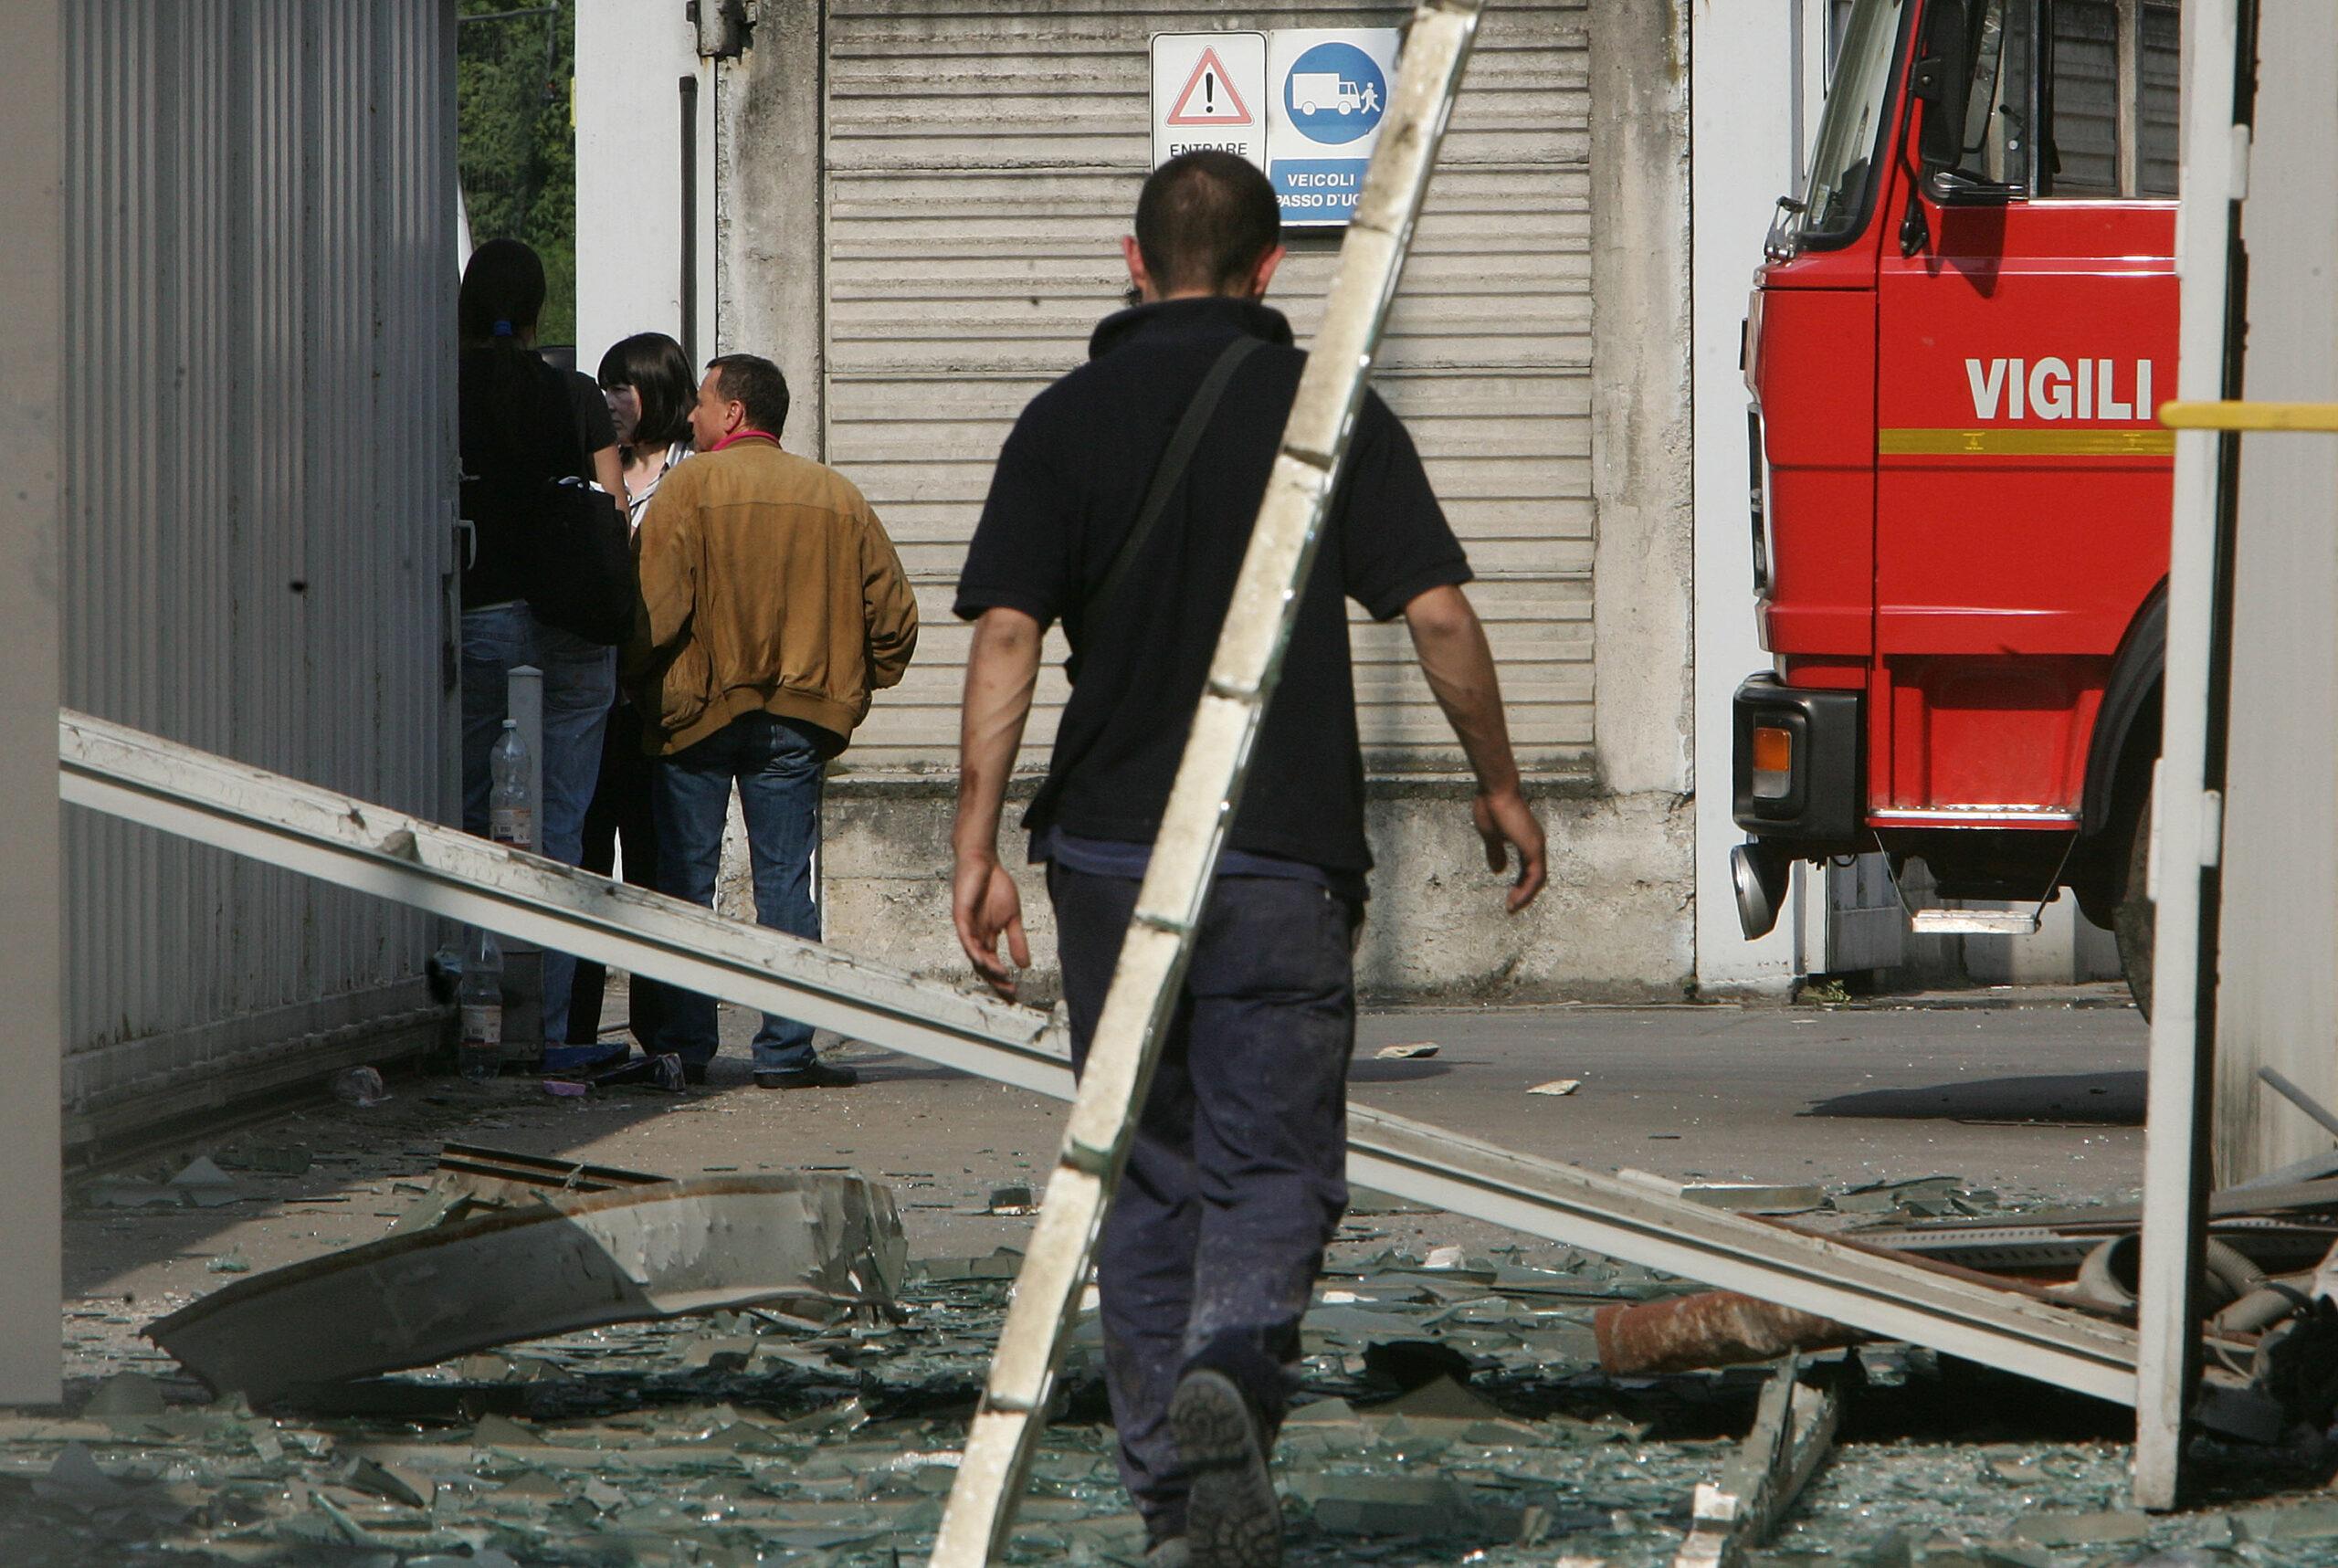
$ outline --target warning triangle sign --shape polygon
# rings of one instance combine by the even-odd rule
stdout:
[[[1240,126],[1253,123],[1251,113],[1233,86],[1233,80],[1213,47],[1205,47],[1186,83],[1166,118],[1165,123],[1171,126]]]

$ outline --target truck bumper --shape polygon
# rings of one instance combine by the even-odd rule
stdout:
[[[1826,854],[1859,835],[1864,819],[1863,696],[1858,691],[1807,689],[1786,687],[1767,673],[1746,679],[1733,697],[1732,795],[1734,821],[1750,834],[1767,840],[1808,840],[1813,854]]]

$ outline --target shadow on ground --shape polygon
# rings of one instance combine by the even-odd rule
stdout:
[[[1816,1101],[1802,1115],[1820,1117],[1927,1120],[1987,1122],[2141,1126],[2144,1121],[2146,1074],[2139,1069],[2094,1073],[2004,1077],[1911,1088],[1869,1090]]]

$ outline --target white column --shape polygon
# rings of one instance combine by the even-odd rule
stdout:
[[[1794,191],[1812,121],[1812,81],[1823,79],[1825,30],[1821,5],[1746,3],[1695,5],[1690,45],[1693,381],[1696,973],[1704,988],[1784,990],[1801,969],[1796,948],[1804,898],[1823,895],[1823,879],[1800,877],[1775,931],[1758,942],[1745,942],[1737,919],[1727,857],[1744,836],[1732,820],[1731,792],[1731,696],[1743,678],[1770,665],[1755,633],[1748,486],[1747,392],[1740,362],[1741,329],[1775,200]]]
[[[2212,650],[2218,607],[2218,436],[2206,430],[2180,431],[2175,462],[2163,742],[2155,790],[2151,886],[2156,903],[2139,1304],[2134,1500],[2141,1509],[2171,1510],[2180,1498],[2185,1410],[2200,1357],[2196,1271],[2202,1250],[2206,1192],[2204,1094],[2207,1092],[2217,990],[2213,970],[2203,973],[2204,918],[2213,921],[2221,801],[2209,791],[2209,709],[2221,699]],[[2181,279],[2178,397],[2212,402],[2223,397],[2231,201],[2246,188],[2246,144],[2236,132],[2232,88],[2238,19],[2236,0],[2195,0],[2183,13],[2182,193],[2176,258]]]
[[[61,979],[58,775],[53,749],[59,694],[58,615],[62,395],[64,66],[61,0],[18,0],[9,14],[10,89],[0,97],[0,210],[9,215],[9,260],[0,277],[0,417],[13,449],[0,503],[0,617],[11,645],[0,673],[0,795],[9,803],[7,832],[0,835],[0,993],[8,998],[8,1027],[0,1033],[0,1073],[9,1088],[0,1099],[0,1180],[9,1208],[7,1266],[0,1270],[0,1404],[52,1404],[61,1395]]]
[[[715,150],[713,73],[697,53],[696,32],[682,4],[632,0],[578,0],[576,7],[576,262],[578,365],[589,375],[611,343],[637,331],[654,331],[682,338],[682,78],[696,79],[697,248],[696,342],[683,344],[700,364],[715,352]]]

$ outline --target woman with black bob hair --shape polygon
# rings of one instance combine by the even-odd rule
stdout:
[[[597,377],[619,445],[630,517],[636,530],[665,474],[691,453],[690,413],[697,393],[690,363],[678,342],[661,332],[642,332],[625,338],[604,353]],[[608,721],[597,784],[584,826],[581,866],[606,876],[614,868],[621,844],[625,881],[654,890],[657,887],[657,843],[650,795],[656,763],[644,749],[639,714],[621,694]],[[605,1049],[599,1039],[606,973],[603,966],[584,960],[576,965],[564,1050],[556,1043],[547,1047],[547,1061],[574,1069],[598,1066],[628,1053],[622,1044]],[[635,975],[630,983],[627,1029],[646,1053],[654,1054],[662,1014],[663,990],[657,982]]]
[[[507,714],[507,682],[512,668],[532,664],[542,672],[543,744],[537,852],[574,866],[579,860],[584,819],[595,781],[607,716],[616,693],[616,650],[539,621],[527,601],[538,566],[531,499],[548,482],[575,480],[621,485],[613,429],[599,398],[574,397],[570,374],[544,362],[533,345],[547,288],[541,260],[529,246],[509,238],[488,241],[472,253],[458,294],[458,424],[465,517],[472,530],[461,573],[462,803],[464,829],[483,836],[489,831],[490,755]],[[573,957],[543,953],[543,1022],[548,1042],[565,1039]]]
[[[598,368],[598,380],[618,441],[631,520],[636,529],[649,499],[668,468],[690,454],[691,438],[690,411],[697,395],[696,377],[680,344],[662,332],[641,332],[619,341],[604,354]]]

